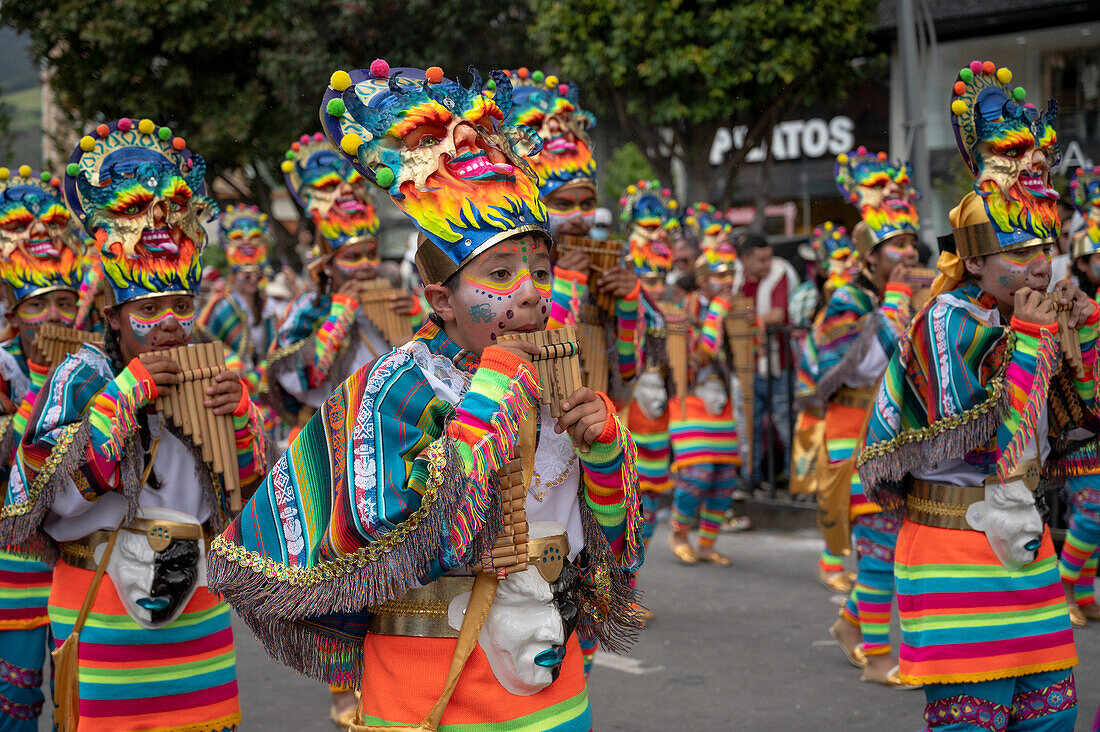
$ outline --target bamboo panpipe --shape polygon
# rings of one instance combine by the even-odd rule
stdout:
[[[911,268],[907,273],[904,281],[912,290],[911,307],[914,313],[924,306],[930,298],[932,284],[937,274],[936,270],[924,268]]]
[[[732,296],[731,306],[724,325],[734,363],[732,365],[740,383],[742,402],[742,410],[746,425],[741,425],[741,434],[747,435],[751,434],[754,414],[754,393],[753,384],[756,368],[755,323],[749,319],[756,303],[753,298],[741,296]],[[743,439],[742,444],[748,466],[753,464],[752,439]]]
[[[102,346],[103,342],[102,338],[94,333],[51,324],[45,324],[38,330],[37,343],[39,350],[43,353],[48,367],[53,368],[60,364],[67,355],[76,353],[83,344],[88,343]]]
[[[501,336],[501,340],[525,340],[539,347],[541,353],[530,357],[542,389],[540,404],[550,406],[551,416],[556,419],[562,415],[561,403],[583,385],[580,363],[580,353],[575,326],[565,326],[558,329],[525,333],[512,333]]]
[[[661,303],[660,308],[664,316],[666,332],[666,352],[673,383],[680,401],[682,413],[686,414],[686,400],[689,390],[688,357],[688,345],[689,323],[685,312],[680,308],[671,304]]]
[[[609,382],[609,352],[604,324],[605,317],[596,305],[582,304],[577,319],[577,331],[580,344],[583,384],[595,391],[607,393]]]
[[[1054,307],[1058,326],[1058,339],[1061,352],[1066,361],[1074,371],[1075,377],[1079,379],[1085,379],[1085,373],[1081,350],[1079,330],[1070,328],[1068,320],[1073,308],[1072,302],[1064,305],[1059,302],[1056,293],[1046,293],[1046,297]]]
[[[163,390],[155,401],[155,408],[185,434],[189,436],[196,447],[200,449],[203,459],[223,480],[223,486],[232,511],[241,511],[241,497],[235,433],[232,414],[216,415],[204,405],[206,389],[214,384],[214,375],[226,370],[223,345],[219,342],[173,348],[142,355],[161,355],[173,358],[183,371],[183,382],[176,387]]]
[[[594,286],[596,278],[605,271],[621,265],[623,245],[620,240],[599,240],[573,235],[562,235],[557,242],[560,255],[570,251],[581,251],[588,255],[590,263],[589,280],[589,287],[596,295],[596,303],[607,315],[614,315],[616,311],[615,295],[602,292],[596,293]]]
[[[391,346],[396,347],[408,342],[412,336],[409,318],[393,311],[390,306],[390,300],[394,295],[403,294],[403,291],[392,288],[387,280],[381,279],[363,281],[358,296],[358,301],[363,313],[382,333]]]

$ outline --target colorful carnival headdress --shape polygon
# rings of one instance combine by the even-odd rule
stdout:
[[[1058,104],[1052,99],[1046,112],[1041,113],[1031,104],[1024,102],[1025,92],[1021,87],[1009,89],[1012,72],[989,61],[974,61],[959,72],[952,88],[950,111],[959,153],[974,179],[974,189],[984,205],[986,219],[955,230],[958,256],[963,259],[1053,242],[1059,234],[1060,226],[1057,208],[1058,193],[1051,187],[1050,170],[1060,159],[1054,127]]]
[[[35,173],[28,164],[14,171],[0,167],[0,276],[7,285],[8,304],[13,307],[24,299],[58,289],[79,290],[82,277],[82,245],[72,226],[69,213],[61,196],[61,180],[48,172]]]
[[[240,204],[228,206],[219,216],[219,226],[220,242],[225,252],[229,266],[235,270],[246,269],[261,269],[266,266],[271,233],[269,217],[254,205]]]
[[[885,152],[870,154],[865,146],[849,153],[838,155],[833,172],[841,195],[858,208],[865,225],[864,236],[856,237],[853,232],[854,243],[862,255],[868,254],[875,246],[899,235],[916,233],[919,228],[917,213],[912,203],[919,197],[916,189],[911,185],[908,165],[889,161]]]
[[[708,202],[699,202],[686,209],[684,221],[704,250],[715,248],[723,238],[728,238],[732,233],[733,226],[722,214],[718,209]]]
[[[721,242],[712,248],[702,250],[696,261],[696,269],[699,273],[702,267],[706,270],[701,272],[713,276],[733,276],[736,267],[737,255],[735,247],[729,242]]]
[[[504,123],[512,108],[513,91],[508,75],[500,71],[491,71],[492,85],[485,87],[478,72],[470,66],[473,81],[468,87],[444,77],[441,69],[392,68],[380,58],[367,69],[334,72],[323,100],[321,116],[327,135],[370,182],[385,190],[425,236],[415,258],[426,283],[438,283],[448,278],[470,259],[496,243],[517,234],[537,233],[549,239],[547,210],[539,200],[535,174],[523,156],[537,154],[542,145],[536,132]]]
[[[678,206],[668,189],[662,188],[659,182],[643,180],[629,186],[620,200],[622,210],[621,219],[631,227],[628,236],[631,258],[636,274],[643,279],[663,278],[671,268],[672,254],[668,243],[670,230],[679,229],[679,220],[675,215]]]
[[[1070,185],[1073,194],[1075,206],[1084,218],[1085,228],[1076,233],[1071,243],[1071,257],[1075,259],[1100,250],[1100,167],[1094,167],[1089,170],[1078,168]]]
[[[320,131],[311,135],[303,135],[289,147],[281,164],[288,190],[296,202],[311,220],[318,234],[314,256],[324,257],[342,246],[368,238],[376,238],[380,223],[362,175]]]
[[[846,227],[828,221],[814,228],[810,240],[810,247],[818,264],[826,267],[830,261],[837,260],[847,261],[854,252],[853,242],[849,236]]]
[[[513,107],[505,122],[511,125],[523,125],[537,132],[543,143],[542,151],[530,162],[538,178],[539,194],[544,198],[562,188],[583,185],[596,189],[596,164],[592,154],[592,143],[588,131],[595,126],[595,116],[580,107],[577,86],[571,83],[559,83],[558,77],[523,68],[507,72],[513,86]]]
[[[156,125],[152,120],[123,118],[115,122],[98,125],[92,133],[81,138],[68,163],[64,183],[66,202],[100,251],[105,276],[111,284],[116,303],[171,293],[198,294],[201,277],[201,251],[207,242],[200,218],[217,216],[217,204],[205,195],[203,158],[190,153],[183,138],[173,135],[168,127]]]

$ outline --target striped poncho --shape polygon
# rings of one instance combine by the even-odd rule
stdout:
[[[368,607],[397,598],[410,589],[477,560],[496,535],[495,470],[510,458],[520,412],[531,409],[540,387],[528,363],[502,349],[489,347],[480,359],[461,349],[440,329],[430,322],[410,342],[354,373],[331,396],[300,433],[241,514],[210,547],[210,586],[236,607],[275,659],[324,681],[350,682],[362,671],[363,637],[369,622]],[[595,631],[606,647],[621,648],[634,626],[628,577],[642,562],[634,444],[610,408],[604,432],[588,453],[578,454],[582,470],[580,510],[589,565],[582,575],[580,631]],[[437,392],[462,395],[454,405]]]

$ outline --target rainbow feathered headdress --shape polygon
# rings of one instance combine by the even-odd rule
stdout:
[[[1076,208],[1085,219],[1085,228],[1076,233],[1071,242],[1071,255],[1073,259],[1100,251],[1100,167],[1094,167],[1090,169],[1078,168],[1070,184]]]
[[[542,151],[530,162],[538,178],[538,186],[543,199],[562,188],[580,185],[596,186],[596,164],[592,152],[592,142],[588,131],[595,126],[595,116],[580,107],[578,89],[574,83],[559,83],[558,77],[523,68],[507,72],[513,87],[513,107],[505,123],[516,126],[523,125],[538,133],[543,143]]]
[[[733,228],[731,224],[716,207],[707,202],[698,202],[687,208],[685,213],[684,222],[700,244],[704,250],[716,247],[721,238],[730,236]]]
[[[438,66],[424,70],[408,68],[391,69],[385,61],[377,60],[367,69],[334,72],[322,103],[321,116],[326,133],[367,180],[386,191],[426,238],[415,256],[426,283],[443,281],[470,259],[500,241],[519,234],[537,233],[549,239],[547,211],[539,199],[535,175],[524,156],[537,154],[542,145],[536,133],[504,123],[512,109],[513,89],[507,73],[494,70],[487,86],[474,68],[468,69],[474,80],[468,87],[445,78]]]
[[[188,151],[185,140],[148,119],[136,120],[124,118],[109,124],[101,124],[79,141],[66,168],[64,191],[69,208],[96,243],[106,279],[110,282],[116,303],[173,293],[198,294],[201,280],[201,252],[208,240],[199,219],[216,217],[218,205],[205,195],[203,158]]]
[[[862,255],[868,254],[875,246],[902,234],[916,234],[919,229],[918,218],[913,202],[920,196],[911,183],[908,164],[891,162],[885,152],[869,153],[866,147],[861,146],[850,153],[837,155],[834,174],[841,195],[859,209],[864,224],[854,242]]]
[[[10,293],[9,304],[13,306],[27,298],[61,289],[79,291],[83,270],[83,246],[72,227],[69,212],[61,197],[61,180],[48,172],[35,173],[29,165],[22,165],[15,171],[0,167],[0,275]]]
[[[219,217],[219,228],[220,242],[225,252],[229,266],[235,270],[244,269],[262,269],[267,265],[268,251],[271,234],[269,216],[254,205],[242,204],[228,206]]]

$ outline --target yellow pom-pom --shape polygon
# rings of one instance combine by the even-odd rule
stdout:
[[[151,119],[142,119],[138,125],[139,132],[143,134],[150,135],[155,131],[155,125]]]
[[[1012,72],[1007,68],[1003,67],[997,70],[996,75],[997,80],[1003,84],[1007,84],[1011,81],[1013,77]]]
[[[294,167],[293,161],[289,160],[284,160],[281,164],[281,168],[284,173],[288,173],[292,171]]]
[[[678,202],[675,200],[670,200],[668,204],[668,208],[671,210],[676,210],[678,207]]]
[[[10,170],[6,167],[0,167],[0,179],[5,181],[9,179],[10,175]]]
[[[555,75],[551,75],[546,77],[545,82],[546,87],[552,89],[558,86],[558,79]]]
[[[265,213],[264,213],[260,215],[259,219],[262,223],[263,222],[267,221],[268,217],[269,216]]]
[[[951,103],[951,112],[957,116],[965,114],[968,108],[966,102],[961,99],[957,99]]]
[[[228,212],[232,212],[235,210],[235,206],[233,205],[229,205],[226,210]]]
[[[337,70],[330,76],[330,87],[337,92],[344,92],[351,84],[351,78],[347,71]]]
[[[19,167],[18,172],[19,176],[25,178],[29,178],[32,172],[32,168],[28,165],[23,165]]]
[[[848,155],[843,153],[837,156],[837,162],[843,165],[848,162]]]
[[[341,149],[347,154],[353,156],[357,155],[359,147],[363,144],[361,137],[355,133],[350,133],[341,138]]]
[[[629,185],[627,189],[628,194],[632,195],[636,193],[637,189],[635,185]]]
[[[95,140],[90,136],[83,136],[80,141],[80,149],[85,152],[91,152],[95,147]]]

